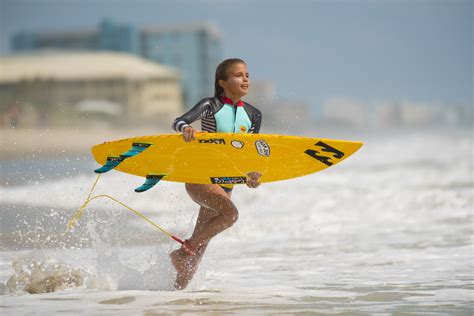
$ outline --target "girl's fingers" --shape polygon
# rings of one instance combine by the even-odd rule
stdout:
[[[247,186],[250,188],[257,188],[260,184],[260,182],[253,180],[248,180],[247,182]]]
[[[194,134],[195,131],[194,130],[192,127],[186,127],[183,132],[183,137],[186,142],[188,142],[195,139]]]
[[[252,180],[258,181],[258,180],[262,175],[261,173],[257,172],[251,172],[246,175]]]

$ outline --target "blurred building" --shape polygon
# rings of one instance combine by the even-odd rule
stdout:
[[[142,55],[145,58],[180,69],[182,73],[183,83],[184,99],[188,107],[192,106],[202,98],[212,96],[214,92],[214,82],[215,70],[218,64],[221,60],[222,52],[222,47],[220,34],[217,28],[211,24],[197,24],[191,25],[184,25],[153,27],[144,28],[141,33]]]
[[[401,120],[400,105],[397,103],[385,101],[377,101],[372,104],[373,111],[371,111],[370,119],[366,124],[373,127],[379,127],[384,128],[393,127],[401,124]]]
[[[321,122],[329,125],[370,128],[407,127],[451,126],[467,126],[472,125],[473,117],[472,107],[423,103],[406,101],[402,102],[397,102],[385,100],[366,102],[351,99],[335,98],[323,102],[322,107],[322,111]]]
[[[23,120],[29,120],[27,113],[33,113],[36,121],[44,125],[55,124],[51,120],[63,119],[68,122],[70,117],[80,117],[85,114],[102,114],[106,117],[113,117],[120,122],[169,122],[183,111],[179,72],[169,67],[159,65],[129,54],[105,52],[52,53],[20,54],[0,58],[0,108],[3,117],[12,115],[12,111],[17,114],[13,121],[22,120],[18,113],[24,114]],[[12,122],[12,118],[7,118],[8,121]]]
[[[210,23],[173,25],[158,27],[147,27],[143,29],[137,29],[131,25],[103,20],[96,29],[55,32],[21,32],[11,37],[11,48],[13,52],[21,52],[46,49],[75,50],[90,50],[94,51],[103,50],[130,53],[166,65],[175,67],[181,71],[183,84],[183,95],[185,104],[190,107],[200,99],[212,95],[215,68],[222,58],[222,48],[221,37],[217,27]]]
[[[139,55],[140,53],[139,31],[130,25],[112,22],[108,20],[104,20],[100,24],[98,29],[76,30],[63,32],[59,31],[45,32],[21,32],[14,35],[11,39],[11,47],[13,52],[47,49],[82,50],[109,50],[113,51],[126,52]]]
[[[338,126],[346,126],[359,127],[366,126],[369,120],[367,116],[368,112],[369,112],[367,104],[355,100],[340,98],[335,98],[325,101],[321,106],[321,116],[322,120],[331,125]]]
[[[289,133],[297,133],[314,128],[314,116],[308,103],[303,101],[278,100],[273,103],[273,108],[266,110],[263,115],[265,124],[276,133],[288,134]]]
[[[400,114],[400,118],[403,125],[410,126],[420,126],[429,125],[437,122],[441,115],[442,108],[438,106],[431,104],[420,103],[410,102],[405,102],[399,105]]]
[[[80,50],[97,50],[99,47],[99,33],[95,30],[86,30],[63,32],[50,32],[36,33],[24,31],[16,34],[11,38],[10,44],[12,52],[22,52],[53,48],[57,49]]]
[[[248,95],[244,97],[244,100],[257,107],[262,113],[263,119],[262,128],[265,133],[281,133],[285,134],[293,132],[299,132],[310,128],[313,121],[313,115],[310,106],[306,102],[298,101],[281,100],[276,98],[276,90],[274,82],[269,80],[264,80],[260,81],[251,81],[251,83]]]

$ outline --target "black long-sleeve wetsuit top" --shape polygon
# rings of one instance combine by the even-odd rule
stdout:
[[[212,97],[203,99],[197,103],[194,107],[184,114],[173,121],[172,128],[178,132],[182,132],[185,127],[199,119],[201,120],[201,130],[209,132],[242,133],[258,133],[261,125],[262,115],[258,109],[246,102],[240,101],[233,104],[232,100],[226,97]]]

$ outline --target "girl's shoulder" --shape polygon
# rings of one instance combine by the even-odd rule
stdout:
[[[208,97],[201,99],[195,106],[195,108],[198,108],[204,111],[206,110],[211,112],[212,113],[216,113],[222,108],[223,104],[218,97]]]
[[[207,97],[202,99],[197,103],[199,104],[203,104],[215,106],[222,105],[222,103],[218,97]]]
[[[256,107],[249,103],[244,101],[244,105],[247,110],[249,110],[254,113],[257,114],[261,115],[261,111]]]
[[[202,99],[198,102],[213,102],[218,101],[218,98],[216,97],[206,97]]]

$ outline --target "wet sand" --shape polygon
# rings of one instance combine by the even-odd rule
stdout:
[[[41,156],[51,156],[88,153],[92,146],[106,141],[146,135],[174,133],[171,129],[147,127],[148,128],[130,129],[113,129],[85,128],[81,129],[77,128],[46,128],[42,129],[36,128],[21,128],[17,129],[5,128],[0,129],[0,143],[2,150],[0,153],[0,159],[33,158]]]

